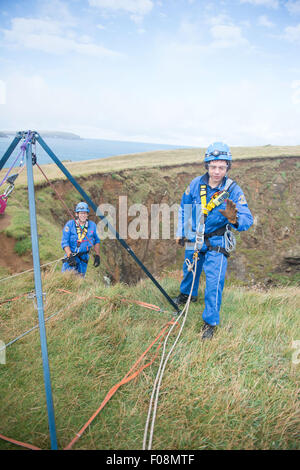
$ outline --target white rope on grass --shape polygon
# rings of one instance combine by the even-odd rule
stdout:
[[[0,349],[0,353],[3,349],[4,350],[11,345],[36,329],[41,325],[37,324],[36,325],[20,335],[6,344],[2,347]],[[69,311],[77,302],[77,299],[70,303],[67,308],[63,307],[63,308],[47,317],[44,321],[46,322],[50,320],[50,319],[64,311],[65,313]]]
[[[8,279],[11,279],[18,276],[34,271],[34,268],[32,268],[23,272],[12,275],[4,278],[0,279],[0,282],[4,281]],[[65,258],[63,257],[54,261],[41,265],[40,268],[47,266],[51,264],[57,263],[58,262]]]
[[[38,328],[39,328],[39,324],[38,324],[33,327],[17,337],[6,344],[1,348],[0,347],[0,352],[8,347],[28,334]],[[63,311],[65,309],[62,309],[55,313],[54,313],[48,317],[43,320],[46,322]]]
[[[146,423],[144,433],[143,446],[143,450],[147,450],[145,449],[151,450],[154,431],[154,427],[155,423],[160,388],[165,368],[170,357],[181,335],[187,316],[190,304],[191,296],[195,280],[196,274],[198,257],[195,264],[195,268],[193,272],[193,279],[191,288],[190,293],[184,308],[178,317],[178,321],[184,315],[181,327],[179,332],[165,360],[164,359],[167,342],[170,335],[176,324],[175,322],[171,328],[164,342],[162,355],[158,371],[155,380],[151,396],[150,401]],[[148,448],[147,445],[147,436],[151,414],[152,412],[152,420],[148,442]],[[155,395],[154,408],[153,404],[154,395]],[[153,414],[152,411],[152,406],[153,408]]]

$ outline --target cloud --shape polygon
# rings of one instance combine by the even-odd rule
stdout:
[[[248,40],[243,37],[241,28],[234,25],[217,24],[211,27],[210,32],[213,38],[213,42],[211,43],[211,47],[216,48],[227,48],[232,47],[243,46],[249,44]]]
[[[219,15],[213,16],[208,16],[205,21],[209,26],[209,30],[211,35],[213,39],[209,46],[213,48],[228,48],[240,46],[245,46],[250,44],[247,39],[243,37],[242,27],[235,24],[232,19],[229,15],[220,13]],[[248,27],[248,25],[244,25],[244,27]]]
[[[285,5],[289,12],[289,13],[293,15],[300,14],[300,0],[295,0],[297,1],[292,0],[288,0]]]
[[[115,12],[122,11],[130,14],[130,18],[134,21],[138,23],[142,20],[144,16],[148,14],[152,10],[153,6],[153,2],[150,0],[89,0],[89,5],[101,9],[109,10]]]
[[[219,15],[208,17],[206,20],[207,23],[211,25],[217,25],[221,24],[230,23],[232,22],[231,17],[226,14],[219,14]]]
[[[65,24],[57,20],[34,18],[13,18],[11,22],[11,29],[2,29],[5,44],[19,48],[24,48],[42,51],[48,53],[58,55],[63,55],[67,53],[76,53],[89,56],[101,58],[106,57],[117,57],[121,55],[119,53],[94,43],[86,36],[77,37],[73,30],[66,28]]]
[[[247,3],[251,4],[255,6],[263,6],[276,9],[279,7],[279,1],[277,0],[240,0],[240,3]]]
[[[59,22],[64,24],[65,27],[72,27],[77,25],[77,20],[74,16],[70,11],[67,3],[63,2],[59,0],[51,0],[51,2],[43,0],[38,1],[38,17],[43,18],[55,20],[59,19]],[[74,13],[74,8],[73,11]]]
[[[258,18],[258,24],[261,26],[268,28],[273,28],[275,26],[274,23],[269,20],[267,16],[263,15]]]
[[[241,46],[249,46],[249,42],[243,35],[243,30],[241,26],[234,24],[231,18],[228,15],[222,14],[215,16],[210,16],[205,19],[205,22],[208,26],[209,34],[204,33],[203,25],[199,23],[185,20],[181,22],[178,32],[178,34],[181,38],[177,46],[179,50],[184,51],[184,50],[192,52],[197,55],[202,52],[207,53],[213,49],[235,48]]]
[[[281,102],[274,100],[274,92],[278,97],[283,84],[278,81],[273,90],[268,81],[263,82],[235,79],[225,82],[221,79],[212,90],[209,86],[209,78],[195,89],[191,83],[190,99],[179,92],[175,100],[173,93],[157,93],[155,89],[145,94],[143,88],[134,87],[128,91],[120,82],[115,87],[113,83],[99,85],[92,81],[83,94],[79,83],[75,79],[72,88],[66,83],[59,82],[55,87],[51,85],[51,80],[42,74],[30,75],[17,73],[4,77],[7,85],[7,100],[5,113],[0,114],[0,127],[14,130],[23,129],[43,129],[67,131],[78,133],[83,137],[88,137],[188,145],[205,146],[218,139],[226,141],[232,145],[263,145],[267,143],[291,145],[297,143],[299,139],[300,114],[296,115],[299,108],[299,80],[295,80],[292,85],[296,107],[292,110],[286,98],[291,91],[291,84]],[[24,96],[30,96],[30,107],[24,97]]]
[[[289,26],[284,29],[284,33],[281,37],[286,40],[292,43],[300,43],[300,22],[298,25],[294,26]]]

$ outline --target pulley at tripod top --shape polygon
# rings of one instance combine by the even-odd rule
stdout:
[[[8,177],[6,181],[8,182],[6,183],[13,184],[14,184],[15,181],[19,175],[18,173],[13,175],[12,175]]]

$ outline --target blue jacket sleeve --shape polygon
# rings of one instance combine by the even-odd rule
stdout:
[[[188,237],[187,233],[191,232],[189,227],[191,223],[192,207],[192,198],[190,192],[190,185],[189,185],[186,190],[182,197],[180,206],[178,214],[178,223],[176,237],[181,237],[179,238]]]
[[[230,224],[238,231],[245,231],[249,229],[253,223],[253,217],[249,208],[245,197],[243,192],[240,187],[236,184],[231,193],[230,198],[236,205],[237,211],[238,226]]]
[[[68,221],[64,227],[62,235],[61,246],[63,250],[66,246],[70,246],[70,239],[71,227],[70,223],[73,221]]]
[[[100,239],[97,232],[97,227],[95,223],[94,224],[94,245],[98,243],[100,243]]]

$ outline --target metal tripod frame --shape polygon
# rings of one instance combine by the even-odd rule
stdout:
[[[89,197],[80,185],[57,157],[38,133],[34,131],[19,131],[16,135],[12,142],[0,160],[0,172],[3,167],[19,143],[22,138],[32,132],[32,137],[26,148],[26,156],[28,187],[28,191],[30,218],[32,247],[37,310],[38,310],[40,336],[43,365],[44,377],[48,415],[48,420],[50,435],[51,447],[52,451],[57,449],[57,443],[54,410],[52,394],[46,335],[44,315],[43,298],[40,265],[39,248],[37,227],[35,201],[32,154],[32,142],[36,140],[73,185],[78,192],[101,220],[106,219],[106,223],[108,228],[114,235],[118,241],[145,273],[168,301],[176,312],[180,311],[178,307],[129,246],[101,212],[97,208],[96,204]]]

